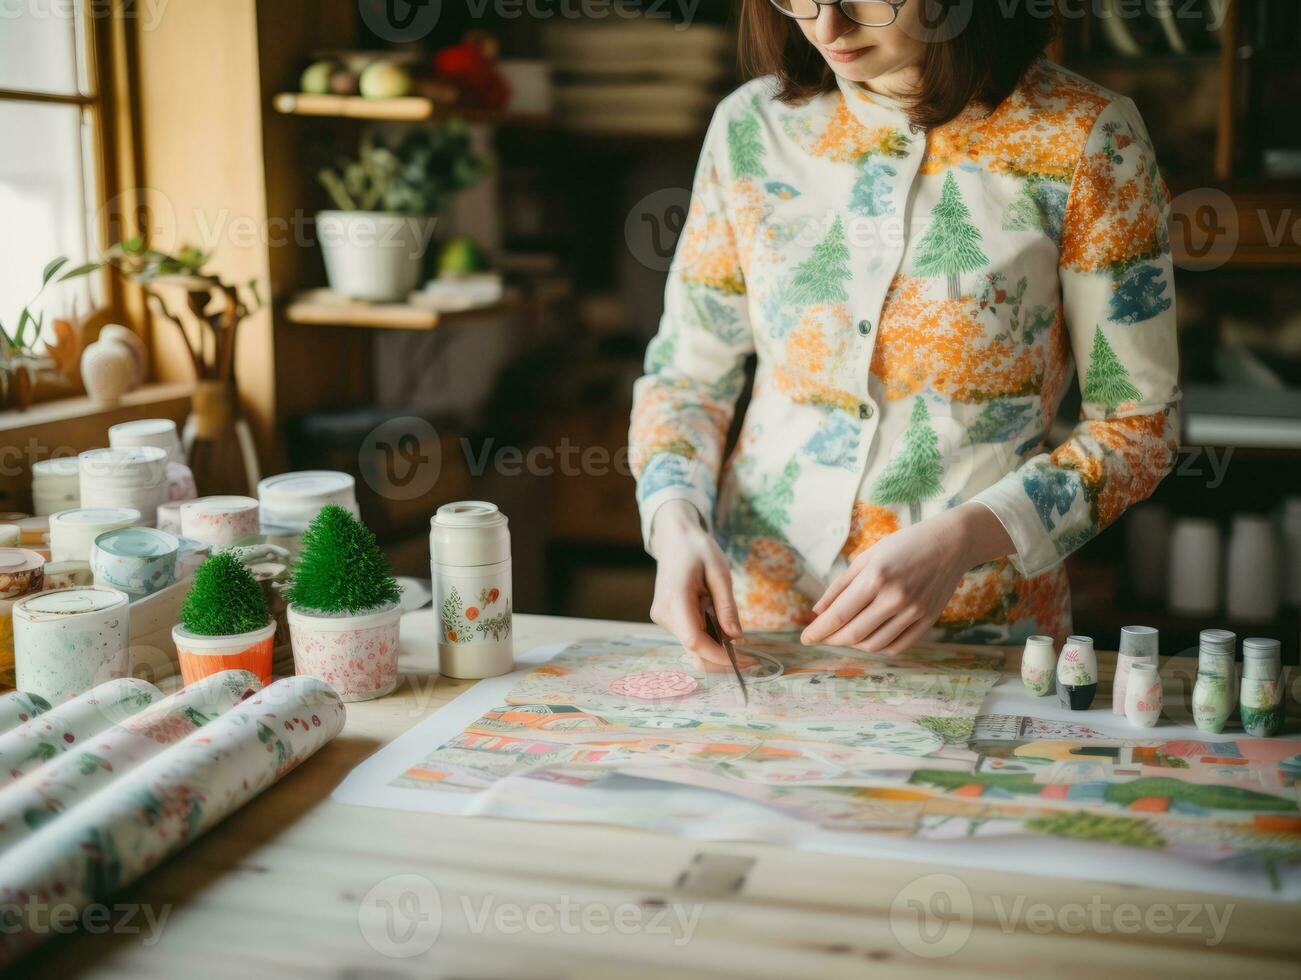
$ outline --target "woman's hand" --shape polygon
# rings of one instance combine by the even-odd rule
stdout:
[[[825,644],[892,656],[904,652],[934,624],[966,571],[984,562],[1007,555],[1015,549],[1008,534],[992,512],[979,503],[968,502],[887,536],[858,555],[813,607],[816,618],[805,629],[800,639],[806,644]]]
[[[669,631],[693,654],[699,667],[708,671],[731,671],[730,661],[724,648],[707,635],[701,609],[701,601],[712,602],[722,630],[733,640],[743,636],[732,587],[730,569],[722,550],[706,530],[695,506],[684,500],[673,500],[664,504],[656,511],[652,526],[650,545],[657,562],[655,592],[650,614],[652,621]],[[751,657],[737,652],[738,667],[752,666],[757,662]]]

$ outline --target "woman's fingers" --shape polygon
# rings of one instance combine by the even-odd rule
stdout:
[[[839,595],[857,575],[863,563],[855,559],[827,588],[811,609],[816,614],[822,613],[833,600]]]
[[[822,642],[830,646],[855,647],[871,636],[899,614],[903,609],[904,601],[897,597],[889,597],[881,591],[856,615],[844,626],[826,638]]]
[[[879,583],[874,579],[860,573],[802,632],[801,641],[805,644],[823,643],[831,636],[844,628],[867,607],[879,590]]]
[[[883,655],[892,657],[900,655],[906,652],[923,637],[929,628],[933,625],[933,621],[923,617],[915,623],[884,650],[880,651]]]
[[[709,594],[704,601],[712,601],[715,614],[723,631],[731,638],[740,638],[742,631],[732,586],[730,568],[721,554],[715,554],[705,562],[704,573]]]
[[[866,653],[882,653],[922,619],[920,612],[914,608],[906,607],[894,611],[893,615],[886,617],[879,626],[851,645]]]

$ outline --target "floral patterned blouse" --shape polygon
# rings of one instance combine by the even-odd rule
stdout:
[[[1063,638],[1070,628],[1070,598],[1062,560],[1152,491],[1172,466],[1178,438],[1177,345],[1166,191],[1148,134],[1133,103],[1042,59],[994,112],[974,107],[931,131],[912,126],[901,106],[851,83],[796,107],[774,101],[771,78],[749,82],[722,102],[706,136],[687,219],[670,274],[663,319],[635,388],[630,443],[644,537],[659,505],[681,497],[700,509],[730,560],[743,626],[748,629],[786,629],[811,621],[811,603],[854,556],[889,533],[961,502],[977,500],[1001,519],[1016,553],[966,574],[931,635],[955,641],[1017,641],[1034,632]],[[1075,365],[1082,391],[1083,415],[1068,441],[1048,452],[1044,442]],[[751,353],[758,355],[754,387],[734,453],[721,457]]]

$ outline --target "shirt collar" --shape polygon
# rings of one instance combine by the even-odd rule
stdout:
[[[897,100],[872,92],[860,83],[848,80],[838,75],[836,80],[848,108],[863,125],[871,127],[906,124],[910,122],[905,104]]]

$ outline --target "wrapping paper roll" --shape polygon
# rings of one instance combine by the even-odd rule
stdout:
[[[0,963],[8,963],[50,934],[41,927],[51,904],[80,910],[90,903],[105,900],[200,835],[304,761],[343,729],[345,708],[331,687],[312,677],[283,678],[95,794],[92,799],[53,820],[0,856],[0,903],[6,910],[5,928],[0,934]]]
[[[0,696],[0,736],[52,709],[50,703],[40,696],[17,691]]]
[[[0,791],[0,850],[6,849],[75,804],[219,716],[262,688],[260,680],[253,674],[239,669],[211,675],[127,718],[123,722],[81,743],[79,748],[64,753]]]
[[[0,786],[6,785],[48,761],[161,699],[161,693],[153,684],[134,678],[122,678],[109,681],[39,716],[0,736]]]

